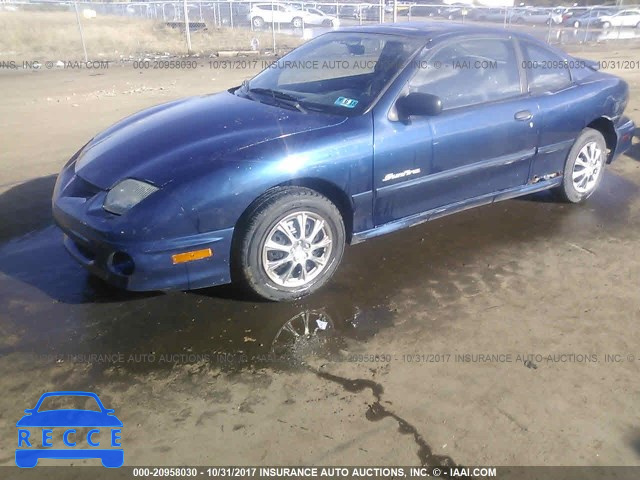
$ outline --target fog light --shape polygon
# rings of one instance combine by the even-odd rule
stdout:
[[[114,272],[124,275],[131,275],[134,271],[135,264],[131,256],[124,252],[115,252],[111,258],[111,266]]]

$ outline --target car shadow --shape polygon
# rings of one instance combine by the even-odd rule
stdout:
[[[640,458],[640,428],[632,428],[630,432],[627,437],[628,442],[636,455]]]
[[[57,175],[50,175],[31,180],[12,187],[0,195],[0,221],[2,225],[0,232],[0,244],[12,238],[20,236],[52,224],[51,209],[51,199]]]
[[[636,161],[640,161],[640,128],[636,128],[634,132],[634,136],[637,142],[632,142],[631,148],[626,152],[626,155]]]

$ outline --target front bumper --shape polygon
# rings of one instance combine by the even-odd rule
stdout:
[[[140,240],[133,235],[125,237],[118,236],[107,217],[101,218],[86,199],[54,194],[53,205],[53,216],[56,223],[65,234],[64,244],[70,255],[91,273],[120,288],[135,291],[166,290],[179,289],[184,290],[200,288],[231,282],[229,263],[233,228],[203,233],[198,233],[168,238]],[[214,255],[209,257],[184,263],[174,264],[173,255],[210,248]],[[131,259],[131,264],[123,268],[122,257]]]

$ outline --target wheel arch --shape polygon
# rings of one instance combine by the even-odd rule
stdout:
[[[585,127],[591,128],[600,132],[605,139],[606,144],[609,151],[607,158],[607,163],[611,163],[617,144],[617,136],[614,125],[612,120],[603,116],[594,120]]]
[[[322,195],[332,202],[338,209],[341,215],[345,229],[345,240],[348,245],[351,241],[353,230],[353,223],[354,207],[351,199],[347,193],[341,188],[335,184],[327,180],[311,177],[305,177],[285,181],[278,184],[274,185],[255,198],[239,217],[236,223],[236,227],[243,225],[257,207],[272,195],[285,187],[303,187],[314,191]],[[234,230],[234,238],[237,234]]]

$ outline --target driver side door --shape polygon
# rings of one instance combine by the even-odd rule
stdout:
[[[374,117],[374,222],[376,226],[414,215],[432,217],[453,208],[461,208],[473,202],[490,202],[493,193],[524,185],[528,179],[531,160],[536,151],[538,107],[536,101],[526,94],[520,67],[520,57],[513,40],[502,37],[467,37],[448,42],[414,62],[415,72],[399,96],[417,92],[435,95],[441,99],[443,111],[437,116],[413,116],[404,119],[394,106],[390,112],[375,112]]]

